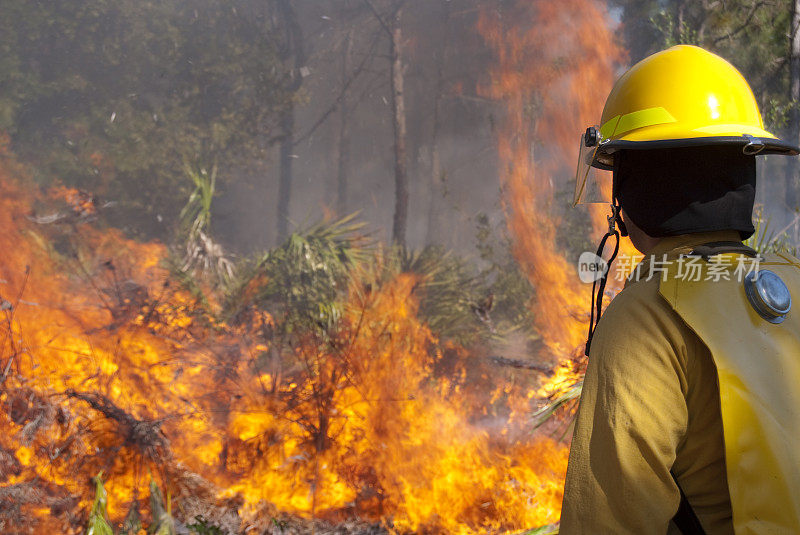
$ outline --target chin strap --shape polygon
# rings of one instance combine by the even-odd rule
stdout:
[[[590,320],[585,351],[585,355],[589,355],[592,340],[596,327],[599,322],[602,311],[602,303],[608,274],[612,264],[618,253],[620,242],[620,233],[616,228],[618,224],[623,236],[627,236],[627,231],[620,217],[620,208],[618,202],[615,198],[615,202],[611,205],[612,213],[607,217],[608,223],[608,230],[601,240],[596,253],[597,257],[601,258],[608,240],[612,235],[615,239],[615,244],[614,249],[606,265],[601,277],[593,282],[592,289],[592,301],[590,313]]]

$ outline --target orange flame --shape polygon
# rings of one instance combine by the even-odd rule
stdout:
[[[390,278],[364,272],[355,277],[338,329],[325,337],[310,335],[298,338],[291,355],[272,360],[275,341],[266,335],[276,322],[261,311],[231,327],[203,315],[195,297],[171,285],[161,265],[166,253],[163,246],[130,242],[113,231],[99,232],[80,221],[65,219],[56,227],[30,214],[47,201],[24,187],[8,156],[0,168],[0,245],[6,253],[0,265],[0,368],[2,372],[0,454],[3,487],[27,496],[0,514],[4,526],[28,525],[41,532],[80,532],[91,501],[89,478],[101,470],[108,479],[109,514],[118,523],[132,503],[145,497],[149,471],[161,477],[162,484],[184,509],[202,498],[206,512],[214,507],[236,509],[247,526],[266,526],[276,511],[334,519],[355,516],[381,522],[394,532],[481,533],[523,529],[557,521],[566,460],[564,447],[553,440],[532,436],[525,422],[511,422],[514,390],[500,389],[488,406],[484,400],[495,371],[459,346],[440,342],[418,316],[416,293],[420,280],[408,273]]]
[[[503,102],[506,112],[498,138],[498,151],[501,165],[500,174],[505,194],[503,199],[514,241],[516,255],[538,293],[534,306],[542,336],[553,351],[562,358],[569,355],[586,338],[584,312],[588,310],[590,293],[579,282],[572,264],[565,259],[556,239],[560,218],[552,207],[559,176],[569,177],[577,158],[577,139],[585,128],[598,120],[604,100],[613,82],[614,68],[625,57],[612,35],[607,11],[602,3],[567,0],[562,2],[518,1],[511,13],[485,12],[478,29],[496,53],[498,61],[491,73],[491,85],[484,89],[488,95]],[[595,212],[599,228],[603,228],[604,219],[601,208]]]
[[[262,311],[229,325],[204,315],[195,295],[172,286],[162,265],[167,253],[159,244],[137,244],[112,231],[99,232],[82,222],[97,209],[91,196],[75,190],[56,190],[73,215],[55,225],[30,223],[28,216],[47,201],[20,184],[24,171],[14,164],[0,139],[0,251],[0,404],[0,486],[21,496],[0,517],[4,529],[21,521],[41,532],[80,532],[91,496],[87,478],[102,470],[108,479],[110,515],[117,522],[144,493],[151,470],[185,510],[200,501],[203,510],[234,509],[246,526],[264,530],[276,511],[334,519],[359,515],[400,533],[498,533],[535,527],[558,520],[567,453],[564,443],[531,434],[525,415],[535,397],[551,395],[577,379],[573,357],[583,342],[589,296],[556,242],[559,220],[553,209],[558,180],[572,168],[577,133],[594,122],[622,53],[613,41],[604,5],[578,1],[520,1],[502,16],[487,9],[478,29],[499,57],[485,94],[504,103],[506,113],[497,139],[505,206],[517,256],[536,290],[535,310],[543,340],[562,364],[545,384],[507,381],[483,362],[463,348],[440,341],[417,316],[418,277],[406,274],[388,278],[368,273],[355,275],[337,330],[325,335],[298,335],[289,355],[278,354],[274,319]]]

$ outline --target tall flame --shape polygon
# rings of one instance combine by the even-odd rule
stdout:
[[[614,79],[615,68],[626,56],[613,37],[610,20],[604,3],[584,0],[565,0],[560,2],[519,0],[509,14],[487,9],[479,24],[479,30],[496,54],[498,61],[490,73],[491,83],[485,90],[488,95],[503,102],[506,112],[498,137],[498,148],[508,225],[512,233],[516,255],[537,293],[534,305],[539,329],[548,346],[562,358],[569,355],[586,338],[584,312],[588,310],[590,293],[579,282],[572,264],[563,256],[564,252],[557,242],[559,216],[553,206],[555,190],[572,171],[577,160],[578,137],[588,125],[595,124],[599,119],[603,104]],[[593,209],[597,229],[604,229],[604,206]]]

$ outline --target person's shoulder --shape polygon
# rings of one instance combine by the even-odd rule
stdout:
[[[683,349],[695,335],[659,292],[659,279],[630,282],[611,302],[602,316],[592,342],[592,355],[598,354],[617,355],[621,356],[649,352],[662,354],[685,353]]]
[[[608,306],[602,317],[603,321],[610,323],[618,321],[628,322],[632,319],[641,319],[645,316],[655,314],[673,317],[673,313],[669,305],[659,293],[659,281],[656,277],[650,280],[642,280],[628,283],[622,291],[615,296]]]

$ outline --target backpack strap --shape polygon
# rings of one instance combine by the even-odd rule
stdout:
[[[725,253],[735,253],[744,254],[752,257],[756,257],[758,253],[752,248],[747,246],[740,242],[732,241],[717,241],[695,246],[689,254],[691,256],[699,256],[707,261],[712,256]]]

